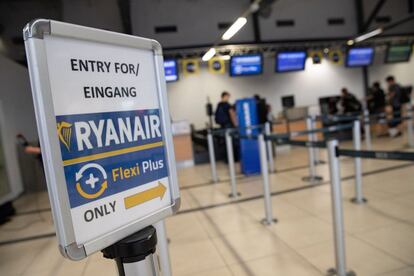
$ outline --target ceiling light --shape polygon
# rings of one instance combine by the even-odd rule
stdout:
[[[355,38],[355,43],[358,43],[373,37],[378,35],[382,33],[383,31],[383,29],[381,28],[379,28],[372,31],[359,36]]]
[[[222,38],[224,40],[228,40],[232,38],[247,22],[247,19],[244,17],[239,17],[229,28],[223,35]]]
[[[348,40],[347,43],[348,46],[352,46],[354,44],[354,40]]]
[[[202,59],[203,61],[207,61],[211,59],[216,53],[216,52],[215,48],[211,48],[203,55]]]

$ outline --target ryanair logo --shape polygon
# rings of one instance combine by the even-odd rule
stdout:
[[[64,152],[72,156],[84,151],[111,150],[113,146],[118,147],[124,144],[143,144],[155,142],[162,138],[161,129],[161,122],[158,114],[144,112],[138,113],[133,111],[131,112],[125,112],[103,113],[99,116],[93,115],[72,115],[61,118],[57,118],[57,132],[61,145],[61,149],[65,148]]]
[[[72,124],[63,121],[57,124],[57,131],[59,139],[66,147],[68,150],[69,151],[70,151],[70,147],[72,131]]]

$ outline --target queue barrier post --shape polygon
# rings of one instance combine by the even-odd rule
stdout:
[[[309,176],[303,177],[302,180],[308,182],[312,182],[310,183],[317,182],[322,180],[324,179],[320,176],[316,176],[315,157],[314,153],[315,154],[314,150],[312,146],[308,146],[308,154],[309,172]],[[312,131],[312,119],[311,117],[307,117],[306,122],[307,130],[309,131],[308,136],[308,140],[312,142],[314,137]]]
[[[272,142],[271,140],[267,140],[266,143],[267,153],[269,165],[269,171],[270,173],[274,173],[275,171],[274,163],[273,150]],[[266,135],[270,135],[271,133],[271,124],[268,122],[266,122],[265,125],[265,133]]]
[[[408,116],[407,123],[407,132],[408,146],[410,147],[414,147],[414,140],[413,121],[413,107],[411,103],[408,104],[407,113],[407,118]]]
[[[258,137],[258,143],[260,158],[261,172],[263,180],[264,205],[265,209],[265,217],[261,222],[266,225],[270,225],[273,223],[277,222],[277,220],[273,218],[272,211],[272,207],[271,194],[269,180],[269,173],[267,160],[266,145],[263,134],[259,134]]]
[[[229,169],[231,188],[231,192],[228,196],[232,198],[236,198],[241,194],[237,192],[237,188],[235,170],[234,157],[233,148],[233,144],[231,134],[232,129],[228,129],[225,133],[225,137],[227,156]]]
[[[218,178],[217,171],[215,154],[214,143],[213,135],[211,129],[209,129],[207,135],[208,148],[210,164],[212,180],[213,183],[217,183],[218,182]]]
[[[158,262],[155,254],[157,243],[157,234],[156,230],[153,226],[149,226],[128,237],[102,250],[104,257],[110,259],[114,259],[117,266],[119,276],[160,276]]]
[[[320,157],[320,150],[318,147],[314,147],[313,150],[314,150],[315,162],[316,166],[318,164],[325,164],[325,161],[321,160]],[[312,126],[311,130],[313,130],[317,129],[317,118],[314,114],[311,118],[312,122]],[[318,140],[318,136],[317,132],[315,132],[313,133],[313,137],[312,141],[314,142],[317,142]]]
[[[340,172],[339,159],[337,156],[336,152],[338,145],[338,140],[332,140],[328,142],[328,151],[329,165],[331,188],[331,196],[332,208],[334,237],[335,253],[335,268],[328,270],[328,275],[346,276],[357,275],[353,272],[346,272],[346,252],[345,248],[344,225],[343,213],[342,200],[342,195],[340,179]]]
[[[170,276],[172,275],[170,259],[168,244],[168,239],[166,231],[165,222],[166,221],[162,220],[152,225],[155,227],[158,241],[156,249],[158,253],[160,269],[161,273],[162,276]]]
[[[354,160],[355,182],[355,197],[351,199],[352,202],[358,204],[362,204],[368,201],[363,197],[362,180],[362,162],[361,158],[357,157]],[[358,151],[361,150],[361,133],[360,122],[359,120],[355,120],[353,126],[353,144],[354,150]]]
[[[368,110],[366,109],[365,108],[363,115],[364,128],[365,136],[366,149],[369,150],[373,149],[372,148],[371,134],[370,121],[370,115]]]

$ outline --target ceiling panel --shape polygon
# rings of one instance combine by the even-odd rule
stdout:
[[[353,36],[356,32],[356,25],[354,1],[332,0],[279,0],[273,6],[273,11],[269,18],[260,18],[261,39],[266,41],[289,40],[312,39],[319,39],[345,37]]]
[[[387,0],[377,14],[372,23],[369,27],[369,29],[373,29],[399,20],[405,17],[409,14],[409,1],[412,1],[412,5],[414,6],[414,1],[410,0]],[[414,20],[410,21],[397,27],[396,28],[386,32],[385,34],[389,35],[394,34],[410,34],[414,33]],[[366,20],[367,20],[374,9],[376,4],[379,0],[364,0],[364,13]]]
[[[231,23],[238,17],[251,5],[249,0],[161,0],[131,0],[130,4],[131,8],[132,33],[136,35],[153,38],[157,40],[165,47],[175,47],[186,46],[207,45],[212,44],[219,38],[225,30],[225,23]],[[235,42],[252,42],[254,39],[252,20],[248,20],[246,26],[230,41]],[[219,29],[220,25],[223,29]]]

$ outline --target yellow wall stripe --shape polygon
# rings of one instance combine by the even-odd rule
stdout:
[[[111,157],[127,153],[135,152],[154,148],[163,146],[163,142],[161,141],[159,142],[158,142],[142,145],[129,148],[122,149],[106,152],[87,156],[76,158],[70,159],[63,161],[64,166],[70,165],[83,162],[90,161],[91,161],[104,158]]]

